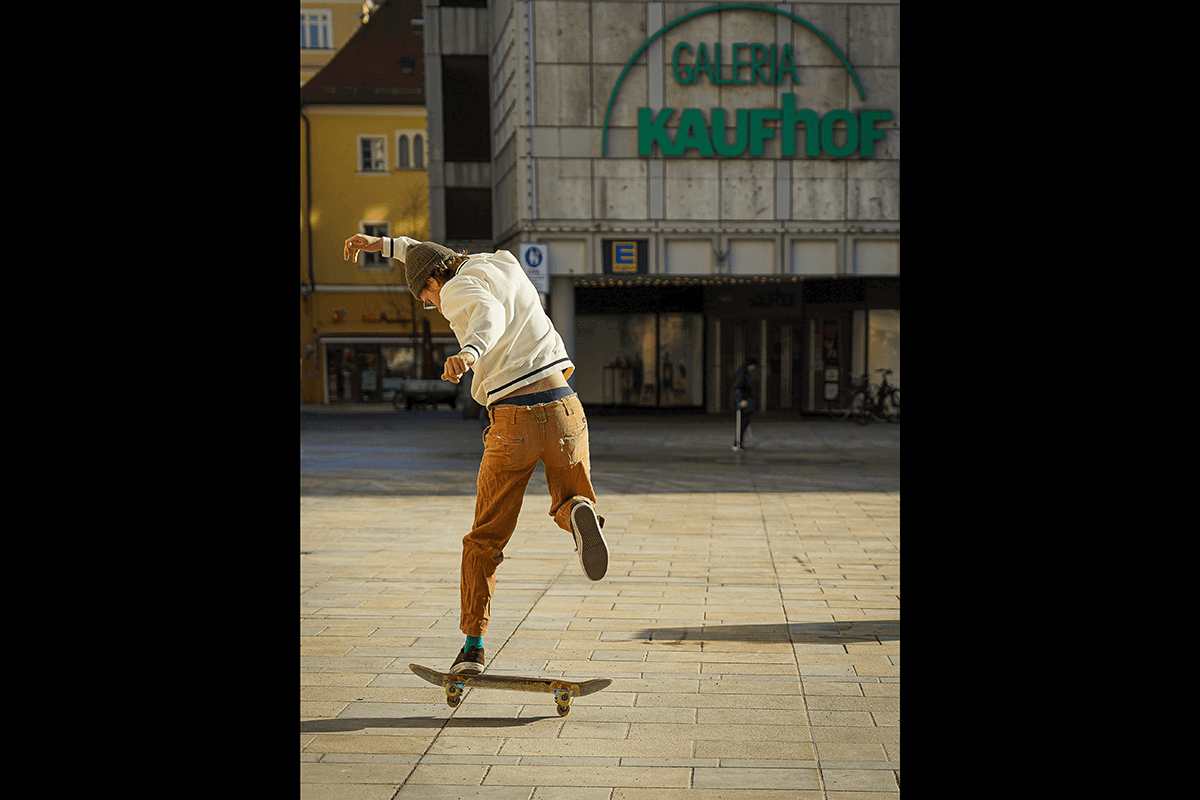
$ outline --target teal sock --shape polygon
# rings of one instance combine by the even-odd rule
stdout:
[[[466,643],[463,648],[464,653],[473,647],[482,648],[482,637],[466,636]]]

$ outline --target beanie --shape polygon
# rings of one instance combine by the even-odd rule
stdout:
[[[405,263],[406,277],[409,290],[415,296],[419,297],[419,293],[423,290],[433,271],[439,266],[456,255],[452,250],[434,242],[425,242],[409,247],[406,253]]]

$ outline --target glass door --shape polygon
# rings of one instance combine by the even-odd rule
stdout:
[[[717,391],[720,411],[733,413],[732,388],[736,374],[745,364],[749,357],[759,358],[760,368],[755,371],[752,377],[754,398],[759,411],[764,407],[763,375],[767,370],[762,369],[761,347],[764,320],[726,318],[719,319],[714,327],[719,333],[719,340],[714,348],[714,354],[717,360],[712,373],[720,376]]]

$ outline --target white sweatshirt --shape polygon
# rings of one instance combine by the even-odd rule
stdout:
[[[484,406],[556,372],[562,372],[567,379],[575,371],[562,340],[542,308],[535,288],[513,255],[504,250],[489,254],[472,254],[440,291],[441,309],[463,350],[474,354],[472,397]],[[383,240],[383,255],[403,261],[408,247],[420,243],[407,237]]]

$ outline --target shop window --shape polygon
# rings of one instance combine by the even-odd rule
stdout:
[[[325,345],[329,403],[389,403],[402,387],[402,381],[439,377],[446,358],[458,352],[457,341],[436,336],[427,346],[423,342],[349,343],[332,343]]]
[[[658,362],[659,388],[659,405],[665,407],[689,407],[702,405],[703,401],[702,369],[703,365],[703,316],[696,314],[659,314]]]
[[[868,339],[867,350],[868,372],[873,383],[879,383],[882,379],[882,373],[876,373],[876,369],[892,369],[892,374],[887,376],[889,385],[900,386],[900,309],[871,309],[868,314]]]
[[[699,314],[677,313],[613,314],[577,315],[576,324],[577,338],[589,344],[573,359],[578,368],[573,379],[581,401],[592,405],[650,407],[695,407],[703,404],[703,316]]]

